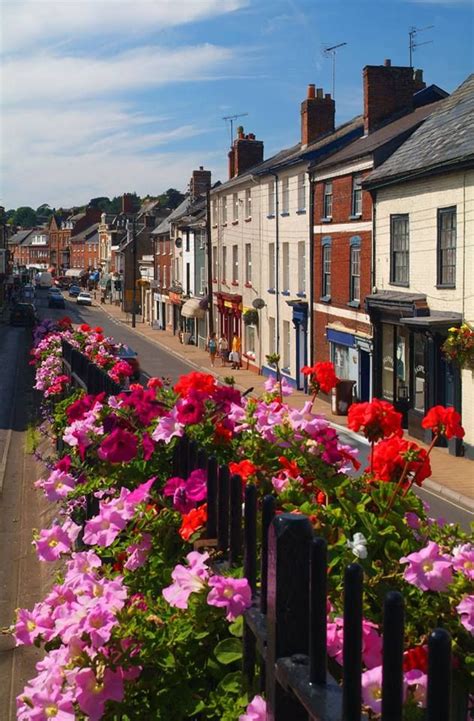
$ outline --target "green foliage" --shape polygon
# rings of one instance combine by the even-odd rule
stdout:
[[[17,225],[24,228],[30,228],[35,226],[38,222],[37,215],[34,209],[27,206],[23,206],[16,209],[11,219],[13,225]]]

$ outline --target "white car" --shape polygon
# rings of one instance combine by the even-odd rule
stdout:
[[[88,292],[81,292],[77,297],[77,303],[83,305],[92,305],[92,298],[90,293]]]

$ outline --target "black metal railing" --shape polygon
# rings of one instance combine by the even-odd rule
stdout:
[[[122,386],[114,381],[104,370],[91,361],[83,354],[63,339],[62,342],[62,352],[64,369],[71,377],[74,384],[83,387],[88,393],[97,394],[104,392],[108,395],[115,395],[125,390]]]

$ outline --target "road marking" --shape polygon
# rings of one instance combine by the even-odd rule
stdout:
[[[433,496],[438,499],[455,507],[470,515],[474,516],[474,512],[465,507],[467,506],[457,504],[444,495],[438,494],[424,487],[416,489],[416,490]]]

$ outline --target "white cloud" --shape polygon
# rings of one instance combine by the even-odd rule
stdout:
[[[246,6],[249,0],[135,0],[131,2],[127,0],[16,0],[3,4],[2,19],[2,42],[3,52],[15,52],[26,47],[31,48],[38,44],[49,43],[52,39],[56,42],[82,37],[103,39],[118,34],[131,39],[143,33],[148,33],[207,19],[238,10]]]

